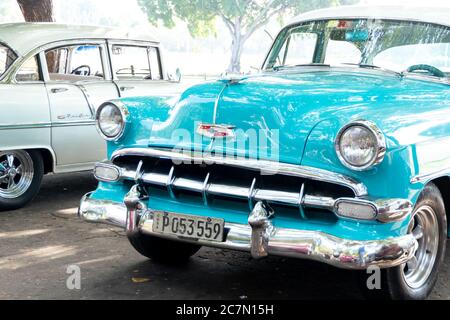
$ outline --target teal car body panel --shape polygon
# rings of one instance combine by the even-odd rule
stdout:
[[[128,98],[120,100],[129,110],[129,122],[123,136],[118,142],[108,142],[108,156],[119,149],[156,147],[171,149],[175,148],[231,154],[242,157],[269,160],[323,169],[354,178],[368,186],[368,199],[391,198],[409,199],[414,205],[425,185],[436,175],[426,176],[440,171],[440,177],[450,176],[450,86],[446,83],[440,83],[407,77],[401,77],[387,72],[354,68],[300,68],[287,71],[275,71],[247,77],[234,82],[213,81],[191,87],[180,95],[169,96]],[[384,161],[379,165],[367,171],[359,172],[351,170],[340,163],[334,148],[334,143],[340,128],[352,121],[361,119],[372,121],[379,127],[386,137],[387,151]],[[335,236],[358,240],[382,239],[406,234],[409,219],[392,223],[343,220],[339,219],[334,223],[304,220],[285,216],[274,218],[274,225],[284,228],[321,231]],[[242,212],[232,207],[217,209],[196,205],[187,198],[181,202],[154,193],[149,201],[149,207],[159,210],[223,218],[230,222],[246,223],[248,212]],[[232,143],[210,139],[196,133],[197,124],[214,122],[236,126],[236,136]],[[92,195],[92,199],[111,200],[121,203],[129,188],[120,183],[100,182],[97,190]],[[257,130],[267,143],[252,144],[249,129]],[[413,179],[418,176],[426,177],[418,182]]]

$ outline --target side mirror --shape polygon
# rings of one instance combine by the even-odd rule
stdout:
[[[167,76],[168,76],[169,81],[175,82],[179,83],[181,80],[182,76],[181,72],[179,68],[176,68],[175,72],[174,73],[168,72]]]

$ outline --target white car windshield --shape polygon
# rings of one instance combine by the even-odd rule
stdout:
[[[6,72],[11,65],[17,58],[17,57],[13,51],[9,48],[1,44],[0,45],[0,77]]]
[[[407,71],[440,77],[450,77],[450,28],[443,26],[426,23],[405,21],[354,19],[338,20],[323,20],[303,23],[285,28],[277,38],[265,63],[264,69],[287,68],[314,64],[337,65],[358,65],[366,67],[376,67],[401,72]]]

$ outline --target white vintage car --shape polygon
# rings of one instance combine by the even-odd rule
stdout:
[[[42,24],[0,24],[0,210],[9,210],[19,208],[31,201],[38,191],[44,174],[73,172],[92,169],[96,162],[106,157],[106,144],[95,128],[95,110],[105,101],[120,97],[159,94],[170,91],[177,91],[179,75],[169,76],[165,71],[161,58],[159,42],[150,35],[132,37],[128,34],[112,28]]]

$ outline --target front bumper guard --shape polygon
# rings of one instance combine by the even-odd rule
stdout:
[[[124,228],[128,234],[138,232],[171,240],[187,242],[206,246],[250,252],[254,258],[260,258],[271,255],[306,259],[322,262],[340,268],[362,270],[374,265],[383,268],[399,266],[413,257],[418,246],[417,240],[411,234],[381,240],[357,241],[339,238],[322,232],[317,231],[277,228],[272,224],[270,219],[273,213],[270,207],[262,202],[256,204],[253,211],[249,214],[248,224],[225,223],[225,231],[226,237],[224,242],[216,242],[205,240],[192,240],[176,236],[157,233],[153,231],[153,215],[155,211],[146,207],[138,189],[132,188],[125,198],[124,204],[90,198],[90,194],[85,195],[80,202],[79,217],[89,222],[110,224]]]

